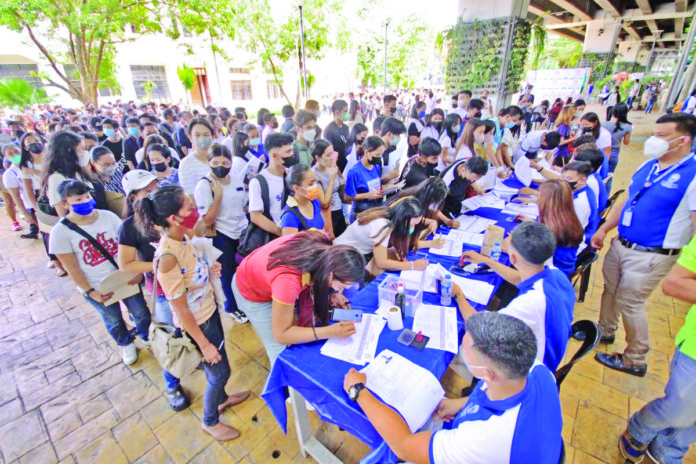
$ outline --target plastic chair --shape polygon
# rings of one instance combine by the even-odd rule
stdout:
[[[616,202],[620,195],[624,193],[625,189],[621,189],[616,192],[607,200],[607,204],[605,208],[599,213],[600,217],[600,221],[598,227],[604,224],[613,206]]]
[[[590,247],[586,247],[580,254],[577,259],[575,270],[573,272],[569,277],[574,287],[580,280],[580,286],[578,300],[579,304],[583,302],[589,286],[591,271],[591,267],[594,262],[598,260],[599,256],[596,250],[595,250]]]
[[[600,332],[597,324],[589,320],[580,320],[572,324],[572,331],[573,335],[580,333],[584,333],[584,341],[579,349],[568,363],[557,370],[555,374],[556,381],[559,392],[562,383],[577,361],[592,351],[597,345],[600,339]]]

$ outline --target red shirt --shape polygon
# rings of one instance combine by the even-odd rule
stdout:
[[[274,300],[286,305],[294,306],[297,299],[303,287],[302,276],[302,271],[293,267],[281,265],[268,271],[269,255],[283,246],[287,241],[293,238],[296,234],[291,234],[276,239],[259,248],[246,257],[239,266],[236,273],[236,283],[239,291],[246,300],[257,303],[266,303]]]

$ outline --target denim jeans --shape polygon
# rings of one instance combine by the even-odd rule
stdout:
[[[94,300],[87,296],[85,298],[100,314],[109,333],[119,346],[126,346],[133,342],[134,336],[127,329],[121,313],[120,307],[118,302],[107,306]],[[151,322],[151,315],[141,291],[135,295],[126,298],[122,300],[136,326],[136,331],[141,338],[146,341],[148,340],[149,327]]]
[[[645,112],[649,114],[652,110],[655,102],[652,100],[648,100],[646,106]]]
[[[217,260],[222,266],[221,278],[222,288],[226,298],[224,312],[234,312],[238,307],[233,293],[231,287],[232,278],[236,270],[238,264],[236,258],[239,240],[231,238],[223,234],[218,231],[215,237],[213,237],[213,245],[223,253]]]
[[[665,389],[665,396],[650,402],[629,419],[629,431],[632,437],[641,444],[650,444],[650,453],[661,462],[668,464],[681,463],[690,445],[696,442],[696,360],[683,354],[676,348],[670,370],[670,377]]]
[[[287,346],[277,342],[274,337],[272,331],[272,302],[257,303],[246,300],[240,293],[236,283],[236,273],[231,284],[240,309],[246,314],[255,331],[260,338],[266,350],[272,368],[272,366],[279,355]]]
[[[155,302],[155,316],[157,323],[164,324],[174,327],[172,312],[168,300],[163,296],[157,296]],[[167,389],[173,389],[179,387],[181,380],[163,369],[162,369],[165,385]]]
[[[219,421],[219,417],[218,406],[226,400],[228,395],[225,390],[226,383],[229,379],[231,372],[228,359],[224,345],[224,333],[222,324],[220,318],[219,312],[215,310],[215,313],[205,322],[199,326],[208,341],[218,349],[222,357],[221,361],[214,364],[202,362],[207,381],[203,404],[203,424],[207,426],[215,426]]]

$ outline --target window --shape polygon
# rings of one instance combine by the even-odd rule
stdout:
[[[236,80],[231,82],[232,96],[233,100],[252,100],[251,80]]]
[[[275,81],[267,81],[267,94],[269,99],[280,99],[282,96],[280,91],[280,87],[278,85]]]
[[[235,67],[231,67],[228,71],[232,74],[250,74],[250,70],[249,68]]]
[[[31,76],[30,72],[38,72],[38,67],[34,64],[0,64],[0,78],[16,78],[24,80],[30,82],[36,83],[36,80]]]
[[[152,99],[170,100],[170,95],[164,66],[130,65],[134,87],[138,98],[142,99],[147,95],[143,86],[146,82],[151,81],[156,85],[152,93]]]

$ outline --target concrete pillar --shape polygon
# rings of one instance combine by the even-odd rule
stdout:
[[[624,41],[619,44],[617,56],[617,62],[634,63],[638,61],[639,53],[641,49],[641,43],[636,41],[637,42],[629,41]]]
[[[587,24],[585,39],[583,45],[583,53],[605,54],[614,52],[616,43],[622,24],[618,21],[613,21],[595,20]]]

